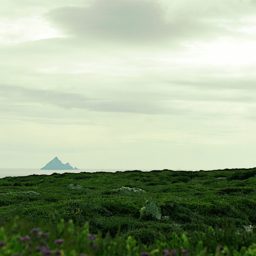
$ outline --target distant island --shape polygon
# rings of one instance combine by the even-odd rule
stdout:
[[[78,170],[78,168],[72,166],[68,163],[65,163],[65,164],[61,161],[60,160],[58,157],[56,157],[53,159],[42,168],[40,169],[43,170]]]

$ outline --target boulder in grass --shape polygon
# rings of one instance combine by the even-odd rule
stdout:
[[[145,190],[139,188],[131,187],[121,186],[123,187],[121,187],[117,189],[113,190],[113,192],[128,194],[133,193],[145,193]]]
[[[68,187],[69,189],[74,190],[81,190],[82,188],[82,186],[73,184],[69,184]]]
[[[145,204],[140,210],[140,218],[142,219],[157,220],[161,220],[162,216],[160,207],[154,202],[153,201],[149,201],[147,200]]]

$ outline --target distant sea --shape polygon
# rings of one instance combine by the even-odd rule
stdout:
[[[37,169],[27,169],[9,168],[0,168],[0,178],[13,176],[12,177],[18,176],[37,175],[50,175],[54,173],[72,173],[91,172],[107,172],[126,171],[123,169],[89,169],[71,170],[67,171],[51,170],[49,171]]]

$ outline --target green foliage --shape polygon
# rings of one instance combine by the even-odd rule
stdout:
[[[244,255],[247,256],[255,256],[256,254],[256,244],[252,244],[254,245],[251,245],[245,253]]]
[[[60,255],[75,256],[79,255],[96,256],[133,256],[148,255],[152,256],[185,255],[197,256],[218,255],[256,256],[256,244],[253,243],[247,247],[235,248],[231,246],[217,244],[216,247],[211,248],[206,240],[201,237],[195,242],[184,232],[180,234],[173,233],[168,237],[157,237],[152,244],[146,245],[131,235],[125,236],[118,235],[114,237],[97,235],[90,233],[89,225],[87,223],[82,227],[75,226],[72,221],[66,222],[60,221],[57,225],[57,234],[54,227],[47,229],[33,228],[27,223],[17,219],[12,228],[8,227],[0,229],[0,256],[16,255],[29,256],[33,255],[37,256],[42,255]]]
[[[188,251],[190,255],[256,255],[256,217],[255,213],[256,203],[256,169],[242,170],[220,170],[208,172],[176,172],[167,170],[147,172],[134,171],[111,173],[98,173],[60,174],[8,178],[0,179],[0,228],[0,255],[41,255],[36,248],[43,245],[47,245],[53,253],[62,253],[59,255],[79,255],[84,252],[87,256],[106,256],[131,255],[138,256],[143,252],[153,255],[164,255],[164,249],[175,255],[187,255]],[[30,231],[36,227],[41,227],[39,237],[34,237]],[[59,239],[64,239],[65,243],[58,245],[53,242]],[[23,237],[26,241],[26,235],[32,239],[25,243],[19,239]],[[42,237],[45,233],[49,233],[49,239]]]

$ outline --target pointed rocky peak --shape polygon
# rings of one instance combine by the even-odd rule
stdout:
[[[58,157],[56,157],[54,158],[42,168],[40,169],[43,170],[74,170],[77,169],[73,167],[68,163],[64,164]]]

